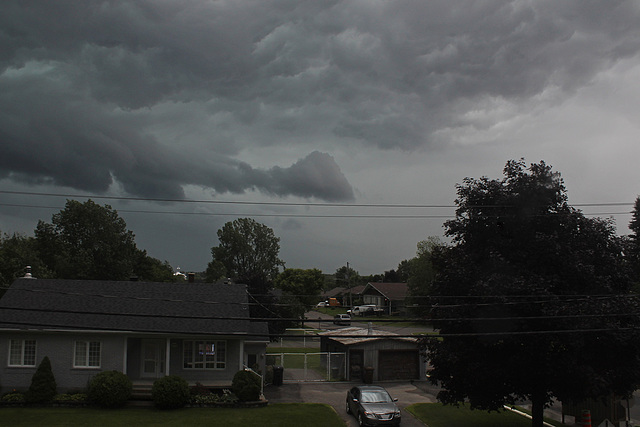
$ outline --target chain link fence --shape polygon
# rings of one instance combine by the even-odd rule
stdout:
[[[284,375],[283,380],[286,382],[294,382],[333,381],[342,381],[346,379],[346,353],[340,353],[317,352],[305,353],[286,353],[269,353],[266,357],[266,362],[267,366],[279,366],[283,367]]]

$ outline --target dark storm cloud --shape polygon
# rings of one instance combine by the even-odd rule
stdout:
[[[354,191],[329,152],[337,144],[358,144],[370,149],[409,149],[432,144],[434,132],[457,127],[483,127],[476,114],[489,98],[514,103],[550,92],[571,94],[620,59],[637,54],[640,45],[639,8],[631,1],[479,1],[268,1],[32,1],[4,1],[0,21],[0,175],[27,182],[45,182],[94,191],[104,191],[116,180],[131,194],[181,197],[184,185],[201,185],[223,192],[243,192],[253,188],[268,194],[350,201]],[[280,148],[285,139],[310,154],[287,168],[253,165],[240,157],[253,146]]]

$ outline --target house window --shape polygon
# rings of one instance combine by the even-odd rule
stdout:
[[[226,364],[226,341],[195,341],[188,340],[183,342],[183,367],[186,369],[224,369]]]
[[[27,366],[32,367],[36,365],[36,340],[11,340],[10,345],[9,366]]]
[[[74,362],[74,367],[81,368],[96,368],[100,367],[101,357],[101,343],[98,341],[75,341]]]

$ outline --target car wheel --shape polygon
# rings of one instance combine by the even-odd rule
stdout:
[[[346,411],[347,414],[351,414],[352,412],[350,408],[350,406],[348,401],[347,399],[345,407]]]
[[[364,422],[363,418],[362,413],[359,413],[358,416],[358,423],[360,427],[363,427],[365,425]]]

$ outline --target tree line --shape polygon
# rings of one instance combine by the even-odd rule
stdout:
[[[408,305],[416,308],[411,313],[430,323],[439,335],[421,339],[423,353],[430,363],[430,380],[443,388],[437,398],[448,404],[469,403],[473,408],[495,410],[524,399],[533,402],[533,426],[542,426],[543,409],[555,399],[574,403],[590,398],[627,397],[640,386],[640,198],[636,199],[627,236],[617,236],[613,220],[589,217],[570,205],[561,175],[544,162],[527,165],[523,159],[506,163],[502,179],[466,178],[457,187],[456,216],[443,224],[450,244],[432,237],[418,243],[416,257],[400,262],[397,269],[364,278],[347,266],[338,268],[332,284],[319,269],[284,269],[284,262],[279,257],[279,240],[272,229],[247,217],[228,222],[217,233],[219,244],[211,249],[212,259],[203,275],[210,283],[228,278],[248,286],[253,317],[275,319],[269,324],[273,334],[290,325],[282,319],[302,319],[324,288],[337,284],[351,287],[371,281],[407,282],[410,292]],[[127,280],[133,271],[143,280],[160,281],[175,280],[169,263],[154,259],[136,247],[133,234],[111,206],[70,200],[60,213],[53,215],[51,223],[39,221],[33,237],[3,235],[0,245],[0,272],[3,284],[9,284],[29,263],[41,278]]]

